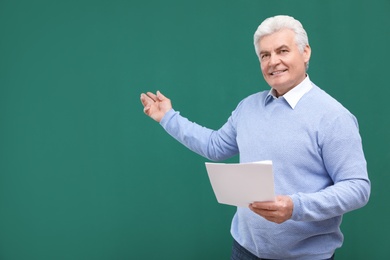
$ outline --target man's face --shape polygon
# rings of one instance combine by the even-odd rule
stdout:
[[[258,44],[259,55],[261,70],[265,80],[271,87],[275,89],[278,96],[283,95],[303,81],[306,75],[306,69],[305,64],[309,61],[311,52],[310,47],[306,46],[303,52],[300,52],[295,41],[295,33],[289,29],[284,29],[272,34],[262,37]]]

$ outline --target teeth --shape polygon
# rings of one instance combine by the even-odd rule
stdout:
[[[275,71],[270,74],[273,75],[279,74],[285,71],[283,70],[279,70],[281,71]]]

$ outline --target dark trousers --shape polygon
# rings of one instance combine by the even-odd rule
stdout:
[[[238,242],[234,240],[233,243],[232,249],[231,260],[272,260],[270,259],[258,258],[258,257],[254,255],[239,244]],[[330,258],[324,260],[334,260],[334,255]]]

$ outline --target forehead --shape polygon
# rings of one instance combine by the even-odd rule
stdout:
[[[276,49],[282,46],[286,46],[292,48],[296,47],[295,36],[295,32],[289,29],[283,29],[281,30],[276,32],[269,35],[267,35],[261,38],[258,45],[260,51],[270,51],[274,49]]]

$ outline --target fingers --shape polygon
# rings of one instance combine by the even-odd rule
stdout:
[[[140,99],[142,103],[144,106],[148,104],[148,103],[154,101],[150,99],[146,94],[142,93],[140,97]]]
[[[157,91],[157,98],[161,101],[165,100],[163,99],[168,99],[159,91]]]
[[[285,221],[286,219],[281,216],[281,212],[280,212],[277,210],[271,210],[254,208],[251,204],[249,208],[255,213],[269,221],[280,224],[281,223]]]
[[[149,108],[156,102],[157,98],[157,96],[150,92],[147,92],[147,94],[141,93],[140,99],[142,104],[144,107],[144,112],[146,112],[145,109]]]
[[[277,210],[277,206],[276,206],[275,202],[254,202],[250,205],[254,208],[258,210],[273,211]]]
[[[153,119],[158,122],[160,122],[163,117],[164,117],[165,113],[172,109],[172,105],[170,99],[166,98],[160,91],[157,91],[156,94],[155,94],[151,92],[141,93],[140,99],[144,107],[144,108],[143,112],[147,115]]]
[[[273,207],[270,205],[267,206],[263,204],[259,204],[253,203],[249,205],[249,208],[254,212],[266,218],[268,217],[272,217],[273,216],[277,213],[277,209],[274,207]]]
[[[155,95],[155,94],[151,92],[147,92],[146,94],[148,98],[155,102],[158,100],[157,95]]]
[[[150,115],[151,113],[151,108],[154,102],[152,98],[151,98],[146,94],[142,93],[140,97],[141,102],[144,108],[143,107],[143,111],[146,115]]]
[[[147,92],[147,94],[146,94],[148,98],[149,98],[155,102],[158,101],[162,101],[167,98],[159,91],[157,91],[156,94],[155,94],[151,92]]]
[[[141,102],[144,104],[152,102],[160,101],[164,101],[162,100],[167,99],[160,91],[157,91],[156,94],[155,94],[151,92],[147,92],[146,94],[142,93],[141,96]]]
[[[293,204],[292,199],[288,196],[277,196],[275,202],[256,202],[252,203],[249,207],[252,211],[270,221],[277,223],[282,223],[287,220],[291,218],[293,209]]]

